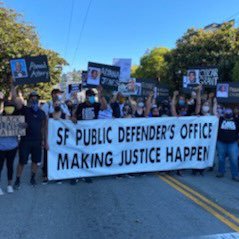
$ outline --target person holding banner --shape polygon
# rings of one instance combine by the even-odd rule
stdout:
[[[22,137],[19,146],[19,162],[17,168],[17,173],[16,180],[14,186],[15,189],[19,189],[21,184],[20,180],[25,164],[27,164],[29,156],[31,155],[32,163],[32,170],[30,182],[31,186],[36,186],[36,181],[35,177],[37,172],[38,165],[41,161],[42,153],[42,147],[46,145],[47,133],[47,122],[45,113],[39,107],[39,96],[36,92],[32,92],[29,96],[28,107],[24,106],[22,108],[19,112],[19,114],[25,116],[25,120],[27,124],[26,135]]]
[[[61,101],[57,100],[53,102],[54,112],[49,114],[49,119],[60,120],[68,120],[71,118],[68,116],[62,111],[61,106]],[[48,162],[48,158],[47,151],[49,150],[47,138],[46,139],[44,151],[43,165],[42,169],[43,175],[43,184],[47,184],[48,182],[47,168]]]
[[[98,86],[97,91],[98,89],[98,96],[99,102],[96,102],[95,96],[96,96],[94,91],[91,89],[89,89],[86,91],[85,100],[86,98],[85,102],[79,104],[75,113],[73,117],[72,116],[72,121],[75,122],[82,120],[91,120],[98,119],[99,111],[102,110],[106,110],[107,108],[107,103],[105,99],[102,95],[102,90],[103,90],[101,86]],[[85,178],[84,181],[88,183],[92,183],[92,179],[90,178]],[[73,184],[73,179],[71,183]]]
[[[8,182],[7,191],[9,193],[13,193],[12,181],[13,179],[13,169],[14,159],[15,159],[18,147],[18,140],[17,136],[10,136],[8,137],[0,137],[0,178],[4,163],[6,159],[7,171]],[[4,105],[3,113],[1,114],[0,115],[5,116],[9,116],[14,115],[15,110],[15,106],[14,102],[5,102]],[[0,196],[4,194],[0,186]]]
[[[59,89],[53,89],[51,93],[52,99],[52,100],[47,102],[43,105],[42,109],[45,113],[47,117],[49,114],[54,112],[54,105],[53,105],[56,100],[57,102],[57,100],[61,102],[61,108],[62,112],[69,116],[71,116],[67,106],[66,104],[62,102],[63,98],[62,94],[65,93]]]
[[[218,135],[217,148],[219,164],[218,167],[218,172],[217,177],[220,178],[224,177],[225,171],[225,164],[226,156],[228,156],[230,161],[230,166],[232,178],[232,180],[239,182],[238,169],[238,153],[239,153],[237,140],[238,142],[239,123],[238,119],[237,119],[233,116],[233,112],[231,108],[227,107],[224,112],[224,116],[222,117],[219,116],[219,128]],[[216,116],[217,112],[217,100],[215,97],[214,102],[214,113]]]

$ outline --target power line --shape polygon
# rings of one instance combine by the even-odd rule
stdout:
[[[81,28],[79,37],[77,43],[75,52],[73,57],[72,64],[73,65],[75,61],[77,53],[78,52],[82,37],[84,29],[87,19],[90,8],[92,4],[92,1],[94,0],[89,0],[89,3],[87,8],[86,13],[84,17],[82,26]]]
[[[75,0],[72,0],[71,3],[70,16],[68,28],[67,37],[65,48],[64,54],[65,58],[67,57],[68,49],[69,41],[70,37],[71,29],[73,14]]]

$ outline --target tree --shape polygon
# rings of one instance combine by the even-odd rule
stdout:
[[[59,54],[51,50],[44,49],[40,44],[38,37],[33,26],[26,24],[23,20],[22,16],[11,9],[0,7],[0,90],[8,92],[11,75],[10,66],[9,62],[12,58],[23,57],[28,55],[32,56],[43,55],[47,55],[50,70],[51,82],[49,83],[40,83],[36,85],[28,85],[20,87],[26,95],[32,90],[37,90],[40,95],[45,99],[48,99],[50,96],[50,89],[60,81],[62,66],[68,64],[65,60],[59,56]]]
[[[232,75],[233,78],[234,83],[235,82],[239,82],[239,61],[238,59],[234,66],[233,71],[233,77]]]
[[[176,43],[176,48],[172,52],[172,60],[170,68],[174,69],[173,72],[180,70],[185,73],[188,68],[201,66],[204,67],[209,67],[213,66],[218,67],[219,71],[220,81],[233,81],[232,72],[235,64],[238,58],[239,52],[239,29],[234,27],[231,23],[227,23],[222,25],[222,27],[214,31],[210,31],[189,29]],[[173,76],[171,73],[171,79]]]
[[[142,78],[149,79],[156,78],[160,79],[160,82],[167,82],[167,78],[169,63],[170,50],[166,48],[164,48],[158,47],[160,48],[155,48],[148,53],[143,56],[140,61],[140,65],[138,67],[136,66],[135,65],[132,69],[132,76],[138,78]]]

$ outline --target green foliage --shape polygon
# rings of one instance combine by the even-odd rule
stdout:
[[[221,81],[232,81],[232,71],[239,54],[239,32],[238,28],[234,28],[232,24],[228,23],[223,25],[222,27],[214,31],[209,31],[189,29],[184,35],[184,36],[177,41],[176,48],[172,52],[172,65],[175,70],[180,69],[185,73],[187,68],[192,67],[196,67],[200,66],[205,67],[209,67],[213,66],[218,67]]]
[[[186,70],[191,67],[217,67],[219,70],[219,76],[221,81],[239,81],[239,29],[234,27],[231,23],[222,24],[222,27],[213,31],[206,31],[202,29],[197,30],[193,29],[189,29],[179,40],[177,40],[175,49],[169,50],[165,48],[155,48],[150,53],[145,55],[141,58],[140,65],[132,67],[132,77],[141,78],[160,78],[160,81],[168,84],[172,89],[179,88],[181,85],[183,75],[186,74]]]
[[[51,82],[46,84],[40,83],[36,85],[27,85],[21,88],[25,94],[32,90],[36,90],[41,95],[43,99],[48,99],[50,96],[50,91],[53,86],[59,83],[61,74],[61,66],[68,64],[64,59],[59,56],[59,54],[53,51],[45,49],[41,46],[37,35],[33,26],[27,24],[22,20],[22,16],[14,11],[0,6],[0,90],[7,92],[9,91],[9,87],[11,75],[9,61],[13,58],[19,57],[23,57],[28,55],[32,56],[43,55],[43,54],[48,56],[48,61],[50,69]]]
[[[233,71],[233,81],[238,82],[239,82],[239,61],[238,59],[234,66]]]
[[[168,57],[170,53],[170,50],[166,48],[154,48],[149,54],[145,54],[141,59],[140,61],[140,65],[138,67],[134,66],[133,69],[132,76],[138,78],[142,78],[149,79],[156,78],[161,79],[159,80],[163,82],[166,81],[167,74],[168,70]]]

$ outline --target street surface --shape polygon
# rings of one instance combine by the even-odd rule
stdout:
[[[113,177],[107,177],[95,178],[91,185],[81,181],[75,186],[70,185],[68,180],[61,185],[54,183],[47,185],[40,185],[40,174],[38,178],[39,185],[33,189],[29,184],[30,166],[27,165],[20,190],[11,195],[6,194],[0,198],[0,238],[13,239],[72,239],[76,238],[85,239],[117,238],[121,239],[130,238],[198,238],[203,235],[207,238],[237,238],[235,234],[228,234],[239,231],[239,183],[231,181],[230,176],[221,179],[215,178],[215,172],[208,172],[203,176],[192,176],[190,171],[184,172],[182,178],[171,173],[172,177],[165,174],[149,174],[132,178],[117,179]],[[5,189],[5,170],[2,176],[2,188]],[[196,191],[197,197],[192,193],[191,189]],[[188,186],[189,191],[185,191],[184,185]],[[223,236],[213,236],[217,234],[227,234]],[[178,180],[182,183],[181,187],[177,184]]]

